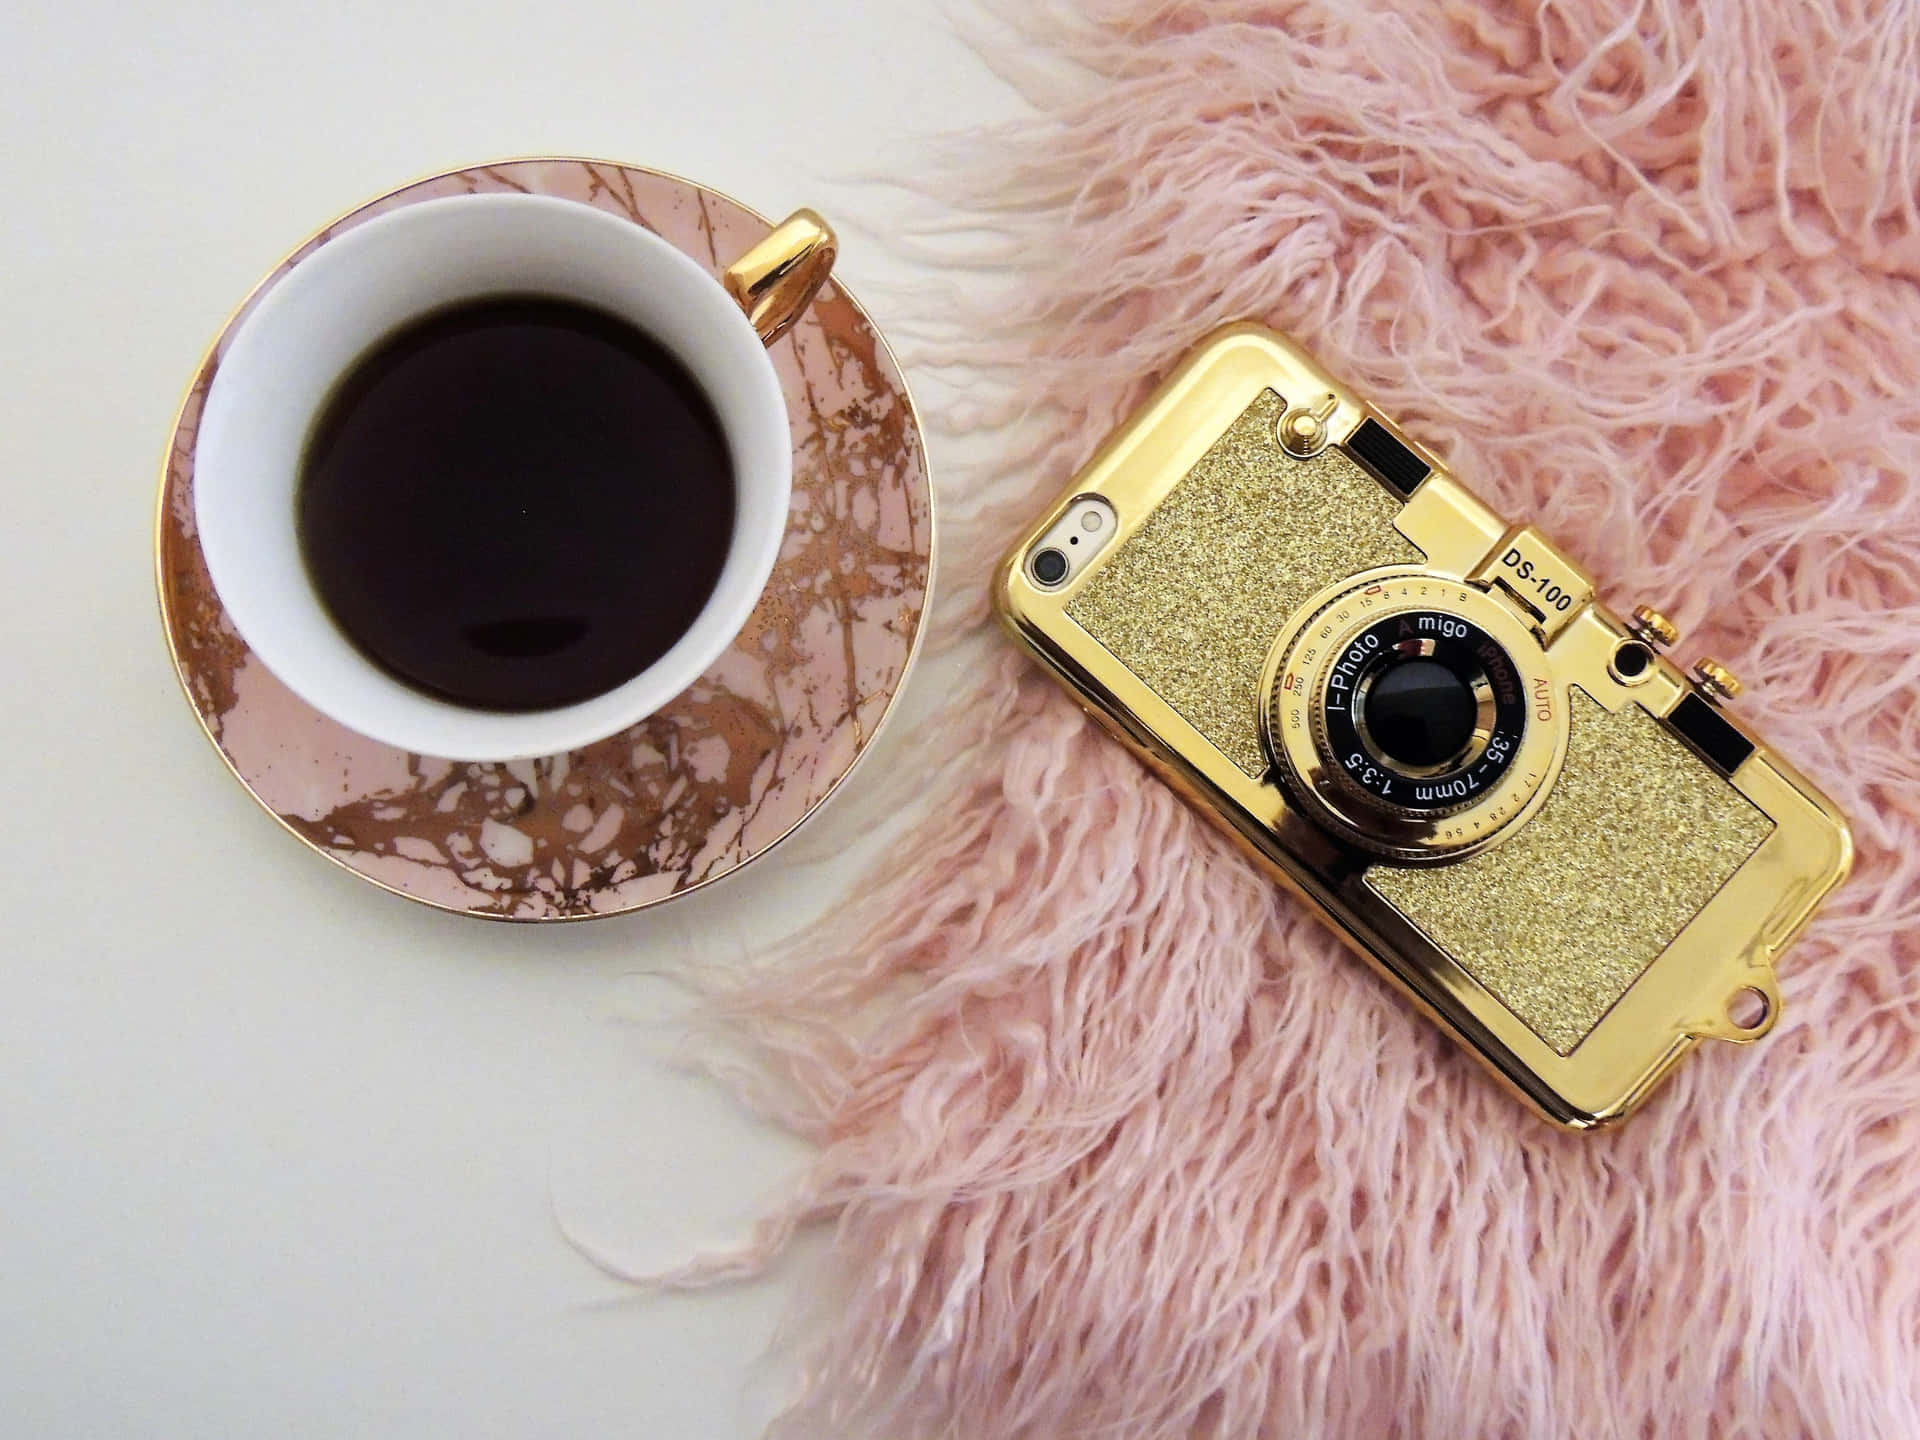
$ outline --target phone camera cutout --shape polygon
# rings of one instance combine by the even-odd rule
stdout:
[[[1096,561],[1096,557],[1118,538],[1118,515],[1109,501],[1095,494],[1075,497],[1030,548],[1024,569],[1029,580],[1041,589],[1056,590],[1066,586]]]

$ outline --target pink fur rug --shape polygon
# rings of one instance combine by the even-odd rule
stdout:
[[[927,815],[822,927],[715,994],[726,1033],[751,1049],[744,1092],[822,1148],[804,1193],[765,1237],[764,1259],[800,1219],[831,1219],[843,1292],[821,1305],[807,1391],[780,1427],[788,1436],[1055,1440],[1275,1436],[1916,1436],[1920,1423],[1920,485],[1920,6],[1859,0],[1186,0],[1083,0],[1074,12],[1007,4],[1021,43],[998,53],[1044,118],[958,143],[941,191],[1018,283],[991,315],[957,315],[939,359],[1015,387],[1008,407],[951,418],[1029,422],[996,472],[945,475],[943,582],[980,667],[912,756]],[[1738,708],[1851,812],[1860,852],[1855,876],[1783,967],[1786,1019],[1757,1049],[1705,1046],[1636,1121],[1593,1138],[1550,1131],[1393,995],[984,627],[984,584],[997,551],[1194,339],[1241,315],[1286,328],[1431,444],[1506,514],[1535,516],[1604,579],[1616,607],[1652,600],[1749,683]]]

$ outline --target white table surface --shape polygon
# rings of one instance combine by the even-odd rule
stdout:
[[[690,1440],[755,1434],[794,1380],[795,1355],[768,1349],[806,1258],[762,1281],[696,1294],[639,1295],[588,1265],[565,1241],[553,1211],[638,1267],[732,1241],[806,1154],[663,1062],[677,997],[633,972],[666,955],[722,963],[785,932],[851,868],[839,849],[868,825],[859,778],[792,844],[725,883],[646,915],[563,928],[483,925],[390,898],[308,853],[258,811],[209,750],[178,691],[159,630],[152,580],[152,507],[161,451],[186,380],[227,311],[297,240],[340,211],[426,172],[514,154],[575,153],[631,160],[698,177],[770,214],[811,203],[843,226],[842,275],[887,327],[885,296],[914,272],[871,236],[897,220],[901,196],[845,177],[916,166],[915,138],[1013,114],[1016,102],[949,27],[936,0],[563,4],[20,0],[0,8],[0,129],[7,161],[0,225],[0,511],[6,808],[0,837],[0,1435],[632,1435]]]

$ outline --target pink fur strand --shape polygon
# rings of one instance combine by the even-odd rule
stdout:
[[[1284,1436],[1920,1436],[1920,768],[1920,5],[1859,0],[1350,0],[1085,0],[1006,11],[1024,46],[995,56],[1040,107],[1033,122],[952,145],[943,197],[995,243],[977,262],[1014,278],[994,308],[926,317],[937,363],[1003,382],[970,398],[965,424],[1025,419],[995,472],[947,476],[943,565],[950,632],[978,663],[912,758],[933,811],[792,951],[708,980],[714,1032],[751,1057],[727,1079],[821,1148],[810,1178],[746,1264],[771,1257],[796,1219],[831,1218],[842,1291],[812,1317],[817,1350],[781,1434],[1031,1440]],[[984,583],[999,548],[1197,336],[1242,315],[1287,329],[1441,452],[1503,512],[1536,518],[1603,578],[1616,605],[1652,599],[1750,683],[1741,711],[1834,794],[1857,822],[1857,873],[1784,967],[1785,1021],[1757,1050],[1707,1046],[1636,1121],[1599,1137],[1565,1137],[1538,1124],[985,628]]]

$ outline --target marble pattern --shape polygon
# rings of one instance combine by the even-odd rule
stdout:
[[[728,874],[777,843],[824,801],[871,741],[903,679],[923,626],[932,553],[932,500],[921,435],[902,377],[882,338],[850,295],[830,282],[772,355],[789,403],[796,460],[788,534],[767,592],[730,652],[666,709],[624,733],[567,755],[503,764],[473,764],[408,754],[356,735],[295,698],[246,648],[215,596],[193,528],[193,449],[200,411],[228,335],[277,277],[334,236],[394,207],[461,193],[520,190],[588,203],[646,226],[717,272],[769,229],[767,221],[717,193],[657,172],[599,162],[541,159],[474,168],[426,180],[378,199],[325,229],[274,273],[229,325],[195,381],[171,439],[160,505],[158,551],[162,611],[180,679],[206,731],[239,780],[301,840],[389,891],[450,910],[517,921],[571,919],[637,910]]]

